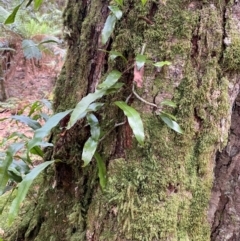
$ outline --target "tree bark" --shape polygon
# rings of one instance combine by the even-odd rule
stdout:
[[[130,104],[140,112],[144,123],[146,139],[143,146],[139,146],[134,138],[128,124],[115,128],[100,145],[98,150],[104,159],[107,167],[108,185],[103,192],[99,186],[96,163],[94,159],[88,167],[82,167],[81,155],[84,144],[90,134],[89,130],[84,121],[80,121],[63,135],[60,129],[55,129],[51,137],[54,147],[46,153],[46,160],[60,159],[53,168],[48,169],[38,202],[31,215],[26,215],[25,222],[18,226],[18,231],[9,240],[61,241],[78,240],[90,241],[139,240],[192,240],[197,241],[216,240],[240,240],[236,228],[231,229],[233,239],[229,239],[226,232],[222,237],[217,238],[215,234],[220,225],[213,228],[211,237],[211,227],[219,219],[217,215],[221,212],[222,202],[214,202],[214,189],[211,197],[215,160],[219,160],[219,153],[227,145],[232,107],[239,91],[240,50],[239,25],[240,3],[231,1],[191,1],[177,0],[157,1],[149,0],[143,7],[140,0],[124,1],[123,18],[117,22],[114,32],[106,45],[101,45],[101,32],[109,12],[107,1],[77,1],[69,0],[64,15],[66,37],[69,47],[66,61],[56,85],[54,107],[57,112],[73,108],[81,98],[94,91],[98,83],[102,81],[108,72],[114,69],[124,72],[120,81],[125,84],[120,92],[104,99],[106,103],[104,109],[97,114],[104,134],[117,123],[124,121],[124,116],[112,103],[117,100],[125,100],[131,93],[133,81],[133,68],[134,58],[146,43],[145,53],[151,61],[171,61],[172,65],[160,69],[150,65],[145,66],[143,89],[137,88],[138,94],[147,101],[159,105],[163,99],[172,99],[177,105],[176,110],[164,109],[174,115],[184,131],[183,135],[177,134],[166,126],[158,116],[154,108],[131,96]],[[127,64],[119,58],[114,62],[109,62],[107,52],[101,50],[114,50],[122,53],[128,60]],[[60,124],[60,128],[65,126],[69,119],[65,118]],[[215,185],[222,184],[216,180],[219,175],[217,167]],[[235,217],[239,219],[239,213],[235,212]]]
[[[0,64],[0,101],[2,101],[6,100],[6,94],[4,82],[4,75],[2,67],[2,64]],[[0,55],[0,60],[2,63],[2,59]]]

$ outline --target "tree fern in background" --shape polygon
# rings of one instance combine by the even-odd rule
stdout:
[[[59,39],[54,36],[61,36],[61,21],[60,21],[62,13],[58,6],[58,2],[49,2],[42,6],[36,13],[33,6],[28,6],[27,9],[24,2],[18,10],[13,23],[9,24],[4,24],[5,21],[15,9],[23,1],[13,1],[5,0],[0,3],[0,37],[9,40],[9,44],[10,43],[15,40],[16,34],[22,41],[22,48],[25,58],[35,58],[39,60],[41,57],[41,51],[46,51],[55,54],[52,48],[53,42],[59,43]],[[47,42],[47,45],[42,43]]]
[[[27,9],[24,4],[18,11],[14,23],[4,26],[10,31],[12,31],[20,35],[23,39],[30,38],[37,34],[41,34],[58,35],[61,31],[61,27],[62,25],[60,19],[61,19],[62,11],[58,7],[57,3],[53,3],[49,2],[44,5],[43,7],[36,12],[34,10],[30,5]],[[3,23],[13,10],[21,1],[11,1],[5,0],[0,3],[0,23]]]

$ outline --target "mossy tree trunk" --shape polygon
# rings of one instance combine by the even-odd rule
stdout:
[[[139,146],[133,136],[128,124],[116,128],[100,143],[99,150],[107,165],[108,183],[105,192],[100,189],[95,160],[87,167],[82,167],[81,154],[84,143],[89,135],[89,130],[84,121],[80,121],[71,129],[63,134],[56,129],[52,135],[53,149],[47,152],[45,160],[58,159],[62,161],[55,164],[54,168],[47,170],[45,181],[36,206],[30,219],[22,223],[18,230],[18,240],[52,241],[97,240],[111,241],[118,240],[183,240],[205,241],[210,240],[211,228],[218,205],[216,201],[209,210],[209,203],[214,174],[215,158],[227,144],[231,117],[231,110],[239,90],[240,37],[239,25],[240,3],[226,0],[200,1],[178,0],[156,1],[151,0],[143,7],[140,0],[132,0],[124,1],[123,18],[118,22],[110,40],[106,45],[101,45],[101,31],[109,13],[109,1],[77,1],[69,0],[64,15],[64,21],[69,47],[65,65],[57,82],[55,93],[55,111],[59,112],[74,107],[81,98],[94,90],[96,86],[110,70],[116,69],[124,73],[120,81],[125,83],[123,90],[104,99],[107,103],[102,111],[98,113],[103,132],[107,132],[116,123],[124,121],[124,115],[112,103],[117,100],[125,100],[131,93],[133,81],[133,61],[136,54],[140,53],[142,46],[146,43],[145,53],[151,61],[171,61],[173,65],[159,69],[150,65],[145,68],[143,88],[137,88],[138,94],[147,101],[158,104],[164,99],[173,99],[177,104],[177,108],[167,110],[176,116],[184,131],[183,135],[177,134],[162,123],[152,107],[132,97],[129,103],[140,112],[144,123],[146,139],[144,146]],[[108,54],[100,49],[120,51],[128,60],[127,64],[119,58],[114,62],[108,62]],[[63,128],[68,121],[66,117],[59,125]],[[217,239],[212,240],[231,240],[226,237]],[[13,235],[12,240],[17,237]]]

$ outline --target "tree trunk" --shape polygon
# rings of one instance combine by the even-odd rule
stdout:
[[[131,93],[133,81],[133,69],[134,57],[141,52],[142,46],[146,43],[145,53],[151,61],[171,61],[172,65],[161,69],[150,65],[145,67],[143,89],[137,88],[138,94],[147,101],[159,105],[163,99],[172,99],[177,105],[176,110],[164,109],[177,117],[177,121],[185,131],[183,135],[177,134],[166,126],[158,116],[155,109],[132,96],[129,103],[140,112],[144,123],[146,139],[143,146],[138,145],[127,123],[114,129],[100,144],[98,151],[104,159],[107,167],[108,184],[103,192],[99,185],[96,164],[94,160],[86,167],[82,167],[81,155],[84,144],[90,134],[89,129],[84,121],[80,121],[63,135],[59,129],[54,130],[51,139],[55,147],[46,153],[46,160],[60,159],[53,168],[49,168],[36,206],[9,240],[36,240],[67,241],[82,240],[86,241],[167,240],[175,241],[180,240],[209,241],[213,223],[212,240],[239,240],[239,231],[234,228],[230,229],[232,239],[226,231],[222,237],[215,235],[217,229],[223,229],[222,225],[236,225],[233,220],[220,221],[224,202],[220,202],[213,193],[209,209],[209,203],[214,175],[215,160],[219,160],[221,150],[227,145],[232,107],[239,91],[240,35],[239,27],[240,3],[226,0],[200,1],[177,0],[157,1],[149,0],[143,8],[140,0],[129,0],[124,2],[122,19],[117,22],[114,32],[106,45],[101,45],[101,32],[109,12],[107,1],[77,1],[69,0],[64,15],[64,21],[69,47],[66,61],[56,85],[54,106],[56,112],[72,108],[87,94],[94,91],[97,85],[111,69],[116,69],[123,73],[121,80],[125,85],[120,92],[104,99],[106,103],[104,109],[97,114],[104,134],[117,123],[124,121],[124,115],[112,103],[117,100],[125,100]],[[109,62],[107,52],[101,50],[121,52],[128,60],[127,64],[119,58],[114,62]],[[229,171],[224,182],[233,181],[230,174],[234,171]],[[67,126],[68,118],[60,122],[61,127]],[[216,185],[229,186],[215,180]],[[216,167],[216,179],[221,175]],[[234,218],[239,219],[238,209]]]
[[[6,94],[4,82],[4,75],[2,67],[2,65],[0,62],[0,101],[2,101],[6,100]],[[2,59],[0,55],[0,60],[2,63]]]

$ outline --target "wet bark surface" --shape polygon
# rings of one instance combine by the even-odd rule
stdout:
[[[212,223],[212,230],[211,241],[236,241],[240,240],[240,228],[239,230],[240,222],[240,96],[238,96],[234,104],[233,109],[231,121],[231,126],[229,136],[229,140],[227,145],[221,153],[219,151],[216,157],[215,180],[213,188],[210,208],[209,213],[210,222]]]
[[[228,132],[228,141],[223,150],[217,152],[216,155],[214,173],[214,181],[210,200],[210,204],[208,212],[208,220],[211,226],[211,241],[236,241],[240,240],[240,228],[239,230],[240,222],[240,177],[239,179],[240,171],[240,106],[239,83],[239,69],[235,67],[238,65],[238,60],[235,54],[236,48],[231,55],[235,66],[230,66],[231,62],[228,57],[229,49],[234,48],[235,37],[240,35],[240,30],[239,26],[240,20],[240,3],[236,1],[232,4],[227,6],[225,10],[224,17],[225,26],[224,29],[224,48],[223,57],[225,57],[223,70],[227,64],[233,71],[226,70],[226,75],[230,74],[229,79],[228,94],[230,106],[229,117],[231,116],[231,125]]]

